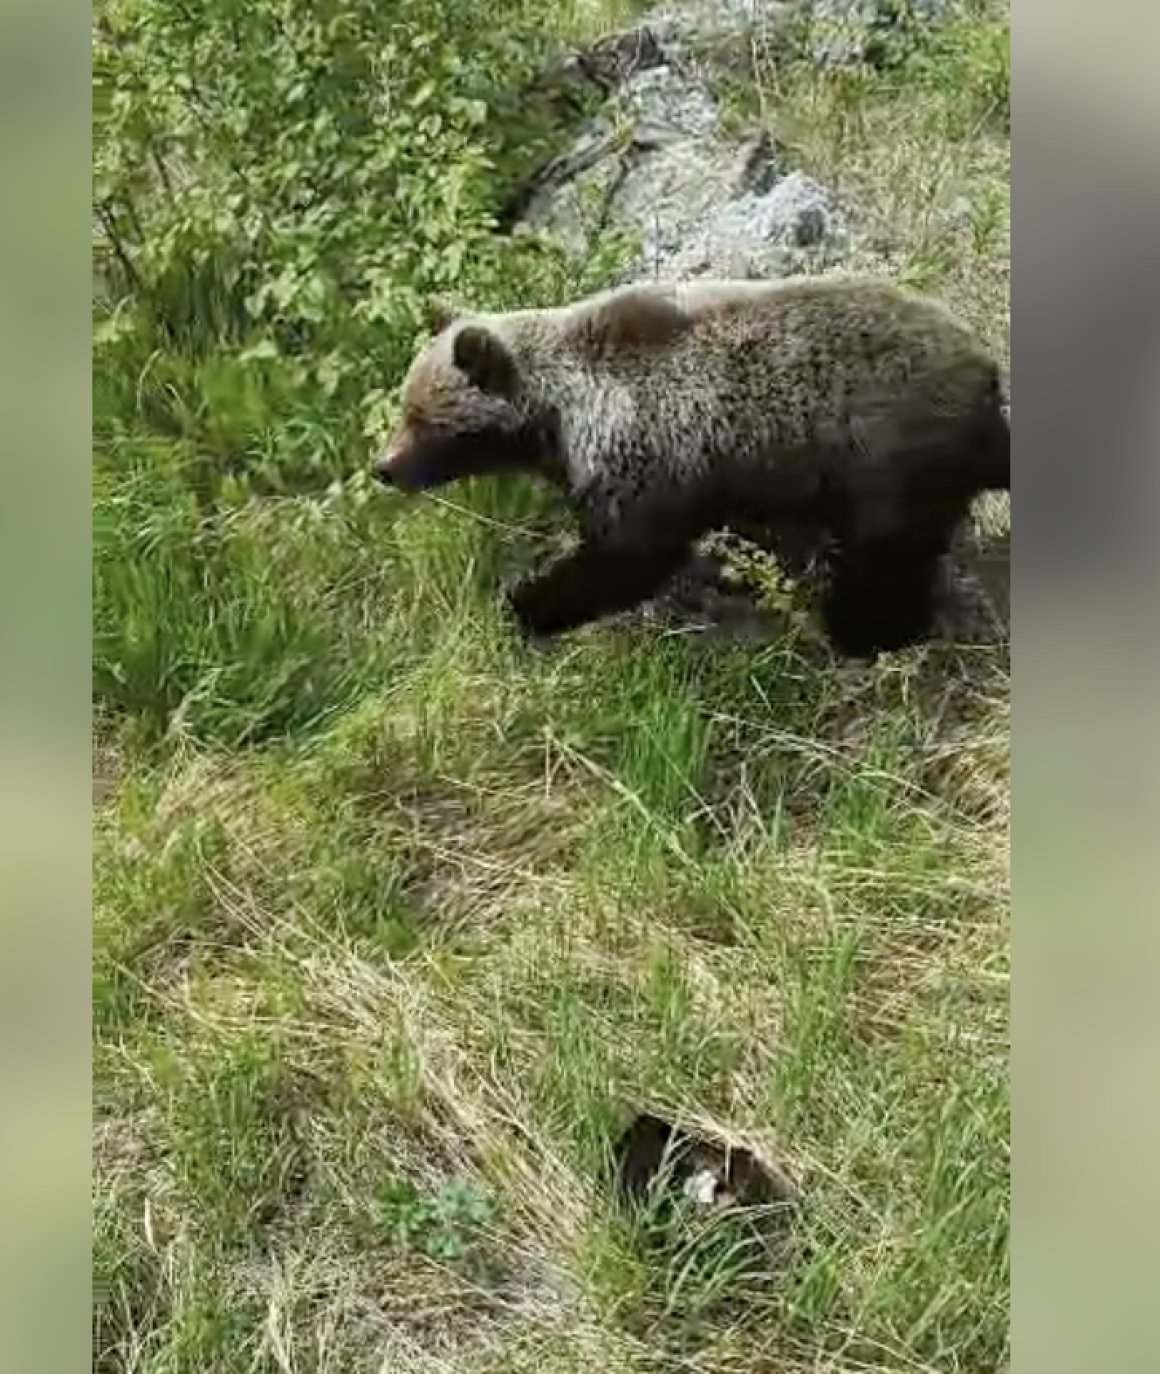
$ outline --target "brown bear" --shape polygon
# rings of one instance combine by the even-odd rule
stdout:
[[[566,307],[438,318],[436,336],[416,357],[403,386],[401,427],[374,469],[381,482],[415,492],[471,476],[515,471],[536,474],[563,489],[579,523],[576,549],[510,592],[510,607],[526,632],[551,636],[651,598],[689,560],[695,540],[712,529],[802,526],[825,533],[830,545],[823,620],[839,652],[867,657],[921,640],[931,634],[938,567],[974,497],[985,489],[1009,489],[1010,441],[999,365],[964,326],[937,303],[877,278],[830,275],[771,282],[654,283],[618,288]]]

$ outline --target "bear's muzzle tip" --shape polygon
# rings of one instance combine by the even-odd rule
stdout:
[[[375,459],[372,464],[372,473],[376,480],[386,486],[395,486],[397,481],[395,465],[398,454],[395,448],[389,448]]]

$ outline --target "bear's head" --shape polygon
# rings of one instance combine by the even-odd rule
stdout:
[[[494,325],[486,320],[437,314],[432,322],[438,332],[416,357],[402,387],[402,413],[399,425],[386,450],[374,461],[374,474],[382,483],[415,493],[469,477],[535,469],[540,441],[522,386],[517,359]]]

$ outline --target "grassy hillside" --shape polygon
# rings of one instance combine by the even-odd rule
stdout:
[[[356,0],[106,0],[97,17],[94,409],[96,799],[94,1368],[103,1371],[378,1371],[455,1374],[998,1370],[1007,1352],[1008,653],[1006,643],[934,645],[857,669],[839,664],[799,618],[763,646],[707,642],[645,626],[593,626],[544,654],[517,644],[495,609],[496,579],[536,556],[562,526],[546,496],[515,481],[411,503],[370,489],[368,447],[387,426],[429,290],[494,304],[558,302],[607,280],[618,244],[579,265],[538,244],[496,238],[489,217],[551,132],[518,93],[549,54],[616,19],[613,6]],[[879,69],[828,73],[797,54],[755,48],[752,69],[723,90],[741,122],[764,118],[795,159],[847,195],[899,276],[941,292],[1005,349],[1007,265],[1006,9],[970,4],[943,35],[905,32]],[[805,1199],[790,1250],[773,1261],[720,1223],[692,1222],[658,1253],[616,1206],[606,1178],[609,1145],[631,1111],[649,1108],[714,1127],[779,1159]]]

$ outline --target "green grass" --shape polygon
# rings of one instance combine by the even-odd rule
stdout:
[[[323,322],[263,320],[231,337],[229,283],[200,335],[174,329],[172,263],[132,292],[124,281],[99,303],[95,385],[96,825],[94,969],[94,1368],[104,1371],[454,1371],[488,1374],[677,1371],[996,1371],[1008,1355],[1008,658],[1006,644],[930,645],[858,670],[839,664],[801,624],[759,647],[690,639],[645,626],[592,626],[544,654],[515,643],[495,607],[495,581],[558,538],[560,521],[543,495],[511,482],[414,503],[369,489],[361,387],[388,417],[412,330],[403,282],[398,313],[365,328],[374,376],[345,372],[333,392],[300,366],[359,339],[338,304]],[[827,75],[784,56],[754,73],[767,115],[800,164],[841,187],[898,271],[922,273],[1005,349],[1007,132],[989,106],[1001,86],[1004,18],[966,9],[957,38],[909,53],[912,74]],[[763,1248],[736,1219],[679,1221],[659,1248],[612,1202],[609,1148],[631,1109],[646,1107],[705,1124],[770,1155],[801,1184],[803,1211],[785,1250]],[[575,266],[525,244],[463,264],[456,290],[546,302],[593,286],[601,263]],[[609,20],[581,6],[539,12],[545,44]],[[258,337],[278,339],[278,358],[246,355]],[[429,24],[461,22],[449,0]]]

